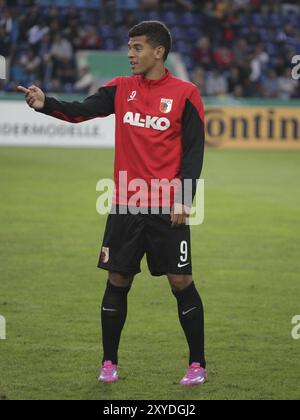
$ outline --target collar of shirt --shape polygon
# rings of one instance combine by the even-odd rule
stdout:
[[[143,75],[139,76],[140,80],[140,84],[141,83],[147,86],[159,86],[163,84],[170,79],[172,75],[168,69],[166,67],[166,73],[161,79],[155,80],[146,79]]]

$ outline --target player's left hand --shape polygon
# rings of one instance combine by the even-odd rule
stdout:
[[[172,227],[176,227],[186,223],[186,220],[189,216],[190,212],[190,208],[182,204],[176,203],[175,203],[171,211],[171,217]]]

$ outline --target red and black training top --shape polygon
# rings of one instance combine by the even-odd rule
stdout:
[[[82,102],[63,102],[46,96],[45,106],[40,112],[69,122],[76,123],[99,117],[105,117],[112,114],[116,116],[115,141],[115,164],[114,173],[116,192],[114,199],[115,204],[128,204],[128,200],[135,192],[130,191],[124,194],[120,177],[120,173],[125,171],[128,184],[133,180],[140,179],[146,182],[150,192],[151,180],[193,180],[190,196],[184,203],[190,206],[195,194],[197,181],[200,177],[203,161],[205,131],[204,126],[204,113],[201,98],[197,87],[193,84],[175,77],[166,69],[166,75],[159,80],[149,80],[141,76],[117,77],[99,89],[97,93],[87,98]],[[169,206],[160,195],[155,203],[148,193],[141,205],[154,206]],[[175,201],[182,202],[182,198],[177,195]],[[171,206],[175,200],[171,197]]]

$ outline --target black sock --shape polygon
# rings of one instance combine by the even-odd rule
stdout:
[[[102,332],[102,338],[104,354],[102,363],[107,360],[111,360],[113,364],[118,364],[118,351],[121,334],[126,320],[127,312],[127,297],[130,287],[124,288],[113,286],[108,279],[106,291],[103,298],[101,310]]]
[[[190,352],[190,358],[189,363],[198,362],[204,369],[206,366],[204,351],[204,311],[202,301],[193,281],[193,283],[182,291],[172,291],[177,300],[179,319],[188,343]]]

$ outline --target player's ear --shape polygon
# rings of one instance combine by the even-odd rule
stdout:
[[[165,52],[165,47],[161,46],[158,46],[155,51],[155,57],[160,60],[161,59],[163,59]]]

